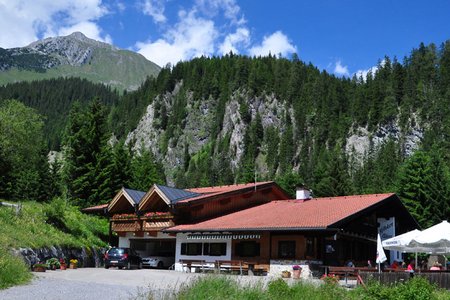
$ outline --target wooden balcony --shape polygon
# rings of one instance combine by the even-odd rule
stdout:
[[[148,220],[144,220],[143,223],[142,230],[145,231],[158,231],[166,228],[171,227],[175,225],[173,221],[171,220],[166,220],[168,219],[164,220],[160,220],[156,221]]]
[[[123,220],[112,221],[112,230],[116,232],[133,232],[140,231],[141,229],[141,222],[137,221]]]

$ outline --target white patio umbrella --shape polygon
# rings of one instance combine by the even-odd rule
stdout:
[[[419,230],[415,229],[413,230],[405,233],[382,241],[382,245],[384,249],[391,250],[393,250],[403,252],[414,252],[416,248],[412,247],[411,248],[407,246],[411,241],[414,238],[420,234],[422,232]]]
[[[419,252],[426,252],[434,254],[446,254],[450,253],[450,225],[447,221],[443,221],[438,224],[428,228],[424,230],[410,241],[406,247],[420,249]]]
[[[415,229],[413,230],[405,233],[388,239],[383,241],[382,244],[383,248],[387,249],[388,250],[393,250],[402,252],[415,253],[415,263],[417,267],[417,252],[419,252],[416,247],[408,247],[408,245],[411,241],[414,238],[420,234],[422,232],[419,230]]]
[[[381,240],[380,235],[378,232],[377,239],[377,249],[376,258],[376,262],[378,265],[378,269],[380,274],[381,272],[381,263],[382,263],[387,260],[387,258],[383,249]]]

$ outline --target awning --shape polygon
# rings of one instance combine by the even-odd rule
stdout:
[[[259,234],[188,234],[187,237],[188,240],[201,240],[226,239],[233,240],[252,239],[260,239],[261,235]]]

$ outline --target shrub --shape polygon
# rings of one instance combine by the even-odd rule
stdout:
[[[290,298],[291,290],[288,284],[282,279],[277,279],[275,280],[270,282],[267,289],[269,296],[276,299],[281,299]]]
[[[32,277],[27,266],[25,264],[22,259],[13,256],[4,249],[0,248],[0,290],[11,286],[25,283],[29,282]]]

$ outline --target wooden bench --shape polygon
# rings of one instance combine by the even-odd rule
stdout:
[[[186,268],[190,270],[188,271],[191,272],[191,268],[194,267],[200,267],[201,271],[203,272],[206,266],[206,261],[204,260],[179,260],[182,266],[182,269]]]
[[[216,260],[215,265],[215,266],[219,273],[220,273],[221,270],[234,271],[239,271],[240,275],[243,275],[243,271],[249,272],[248,271],[248,265],[244,264],[244,262],[240,260]]]
[[[388,267],[381,270],[384,272],[407,272],[407,269],[405,268],[392,268]]]
[[[243,264],[247,266],[248,274],[249,275],[259,274],[264,275],[262,274],[267,274],[269,270],[269,266],[268,264],[264,264],[257,262],[253,261],[247,261]]]
[[[358,272],[355,267],[343,267],[329,266],[328,269],[328,274],[337,276],[342,277],[344,277],[345,281],[346,286],[347,285],[349,277],[350,278],[359,280],[359,276]]]

